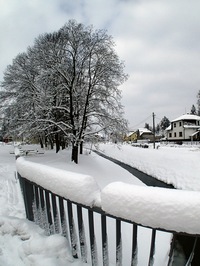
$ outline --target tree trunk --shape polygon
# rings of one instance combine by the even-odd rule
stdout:
[[[40,145],[43,150],[44,147],[43,142],[41,136],[39,139]]]
[[[56,153],[58,153],[60,149],[60,143],[59,134],[57,133],[56,132],[55,137],[56,151]]]
[[[72,158],[71,156],[72,161],[74,161],[77,165],[78,163],[78,144],[74,145],[73,144],[72,151]]]
[[[80,146],[80,154],[83,154],[83,141],[81,141]]]
[[[46,135],[45,137],[45,146],[47,149],[48,145],[48,141]]]
[[[52,137],[49,137],[50,147],[51,145],[51,150],[53,150],[54,146],[54,142]]]
[[[66,146],[65,140],[63,136],[61,142],[62,151],[63,150],[64,150]]]

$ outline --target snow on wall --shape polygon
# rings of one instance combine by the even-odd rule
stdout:
[[[94,178],[90,176],[62,170],[55,168],[36,163],[26,161],[24,158],[21,157],[16,160],[16,165],[18,173],[23,177],[45,188],[58,195],[79,203],[89,206],[93,206],[95,202],[99,199],[100,190]]]
[[[106,186],[102,191],[101,195],[102,205],[102,209],[106,212],[118,217],[124,218],[146,226],[149,226],[155,228],[160,228],[168,230],[172,230],[178,232],[184,232],[192,234],[200,234],[200,192],[160,188],[156,187],[137,186],[120,182],[115,182]]]

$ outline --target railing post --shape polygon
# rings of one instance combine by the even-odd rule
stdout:
[[[34,220],[33,208],[34,198],[33,185],[28,181],[24,178],[19,175],[20,177],[20,182],[22,187],[24,198],[24,203],[26,211],[26,215],[27,219],[33,222]]]
[[[46,212],[48,224],[48,232],[49,234],[53,233],[54,229],[53,231],[53,223],[52,216],[51,212],[52,214],[50,200],[49,192],[47,191],[45,191],[46,208]]]
[[[197,243],[197,239],[198,241],[197,236],[194,240],[194,242],[191,253],[185,266],[189,266],[193,264],[191,264],[192,262],[195,254],[195,250]],[[195,263],[194,264],[195,266]]]
[[[44,190],[43,188],[39,187],[38,188],[40,200],[40,226],[46,231],[48,231],[48,226],[49,228],[47,216],[47,211],[45,203]]]
[[[102,252],[103,262],[103,266],[109,266],[109,261],[108,250],[107,233],[107,232],[106,215],[102,214],[101,217],[101,221],[102,237]]]
[[[116,264],[117,266],[121,266],[122,264],[122,248],[121,233],[121,220],[117,219],[116,220]]]
[[[148,266],[152,266],[154,262],[155,245],[156,230],[154,229],[152,229],[152,235],[151,242],[150,253]]]
[[[82,207],[78,205],[77,206],[77,214],[78,222],[79,236],[80,248],[82,261],[85,263],[87,263],[87,251],[86,242],[84,226],[83,221],[82,211]]]
[[[55,194],[51,193],[52,207],[53,211],[54,223],[54,227],[55,233],[59,233],[60,229],[59,231],[59,224],[58,211],[56,202],[56,198]]]
[[[25,199],[25,190],[26,192],[25,185],[25,181],[23,177],[18,173],[17,173],[19,181],[22,194],[24,200],[24,204],[26,215],[27,218],[28,216],[28,208],[27,203]]]
[[[41,214],[39,206],[40,206],[40,201],[39,197],[38,188],[35,184],[34,187],[34,196],[35,200],[34,205],[34,219],[36,223],[36,224],[40,225]]]
[[[132,244],[132,255],[131,262],[131,266],[133,266],[137,265],[137,224],[133,224],[133,229]]]
[[[73,215],[72,208],[72,203],[69,201],[67,201],[68,215],[69,225],[70,237],[71,241],[72,255],[74,258],[78,258],[77,251],[77,238],[75,230]]]
[[[92,265],[95,266],[97,265],[97,256],[96,243],[94,229],[94,222],[93,211],[89,210],[88,211],[89,225],[89,229],[90,241],[91,255]]]
[[[67,237],[66,225],[66,221],[65,212],[63,198],[59,197],[59,205],[60,215],[60,219],[62,234],[63,236]]]
[[[176,234],[174,234],[171,241],[170,245],[169,258],[167,266],[170,266],[173,260],[174,251],[175,247],[176,238]]]

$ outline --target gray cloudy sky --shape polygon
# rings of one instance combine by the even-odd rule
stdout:
[[[196,105],[196,96],[200,88],[200,6],[200,0],[0,0],[0,80],[3,80],[3,72],[8,64],[12,64],[12,60],[19,52],[25,52],[27,47],[33,44],[35,38],[42,33],[57,30],[61,27],[70,19],[74,19],[86,25],[92,25],[97,29],[107,29],[108,34],[113,36],[116,46],[116,50],[121,60],[125,61],[126,71],[129,75],[128,81],[121,86],[123,98],[122,102],[125,108],[125,116],[128,120],[130,128],[143,127],[145,122],[152,124],[152,111],[156,116],[156,125],[165,115],[171,120],[191,110],[192,103]]]

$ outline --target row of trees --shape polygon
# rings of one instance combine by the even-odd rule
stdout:
[[[104,30],[94,30],[92,26],[86,27],[82,24],[78,24],[75,20],[71,20],[56,32],[43,34],[36,39],[33,46],[28,48],[26,52],[19,54],[7,68],[4,75],[4,79],[1,85],[2,89],[0,92],[1,106],[1,110],[4,114],[4,128],[6,132],[13,136],[20,136],[25,135],[30,138],[38,138],[42,144],[47,138],[50,143],[56,143],[56,151],[58,152],[60,145],[70,141],[72,144],[72,160],[78,164],[78,151],[85,139],[93,137],[100,131],[111,133],[123,134],[127,125],[126,121],[123,117],[123,108],[121,104],[121,92],[118,87],[128,78],[124,71],[124,64],[119,59],[114,49],[114,43],[111,36],[107,35]]]

